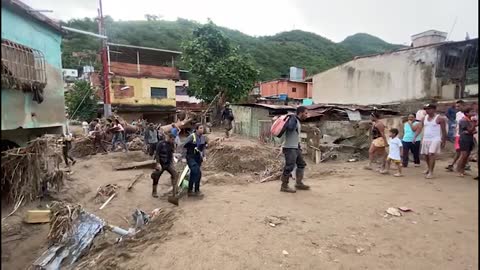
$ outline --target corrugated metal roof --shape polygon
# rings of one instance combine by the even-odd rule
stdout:
[[[296,108],[291,106],[285,105],[266,104],[260,103],[251,103],[247,104],[231,104],[234,105],[239,106],[258,107],[262,107],[270,109],[279,110],[295,110]]]
[[[18,12],[21,12],[37,21],[62,34],[66,33],[65,32],[61,27],[59,23],[37,11],[26,4],[18,0],[2,0],[2,9],[4,5],[5,6],[13,9]]]

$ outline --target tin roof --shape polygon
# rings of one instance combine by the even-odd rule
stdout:
[[[40,23],[59,33],[64,34],[65,32],[61,27],[59,23],[37,11],[31,7],[24,3],[18,0],[2,0],[2,8],[5,6],[17,12],[27,16]]]

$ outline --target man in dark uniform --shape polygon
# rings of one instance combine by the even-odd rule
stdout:
[[[151,175],[153,181],[152,192],[152,196],[156,198],[158,197],[157,192],[157,188],[159,180],[164,171],[170,172],[173,196],[168,197],[169,202],[178,206],[177,187],[178,175],[174,167],[173,153],[174,153],[173,137],[168,134],[165,134],[165,139],[161,141],[157,144],[156,154],[155,156],[157,163],[157,167]]]
[[[226,134],[227,139],[230,135],[230,132],[233,128],[232,121],[234,120],[234,116],[231,108],[230,107],[230,103],[228,102],[226,102],[224,111],[222,113],[222,120],[225,126]]]
[[[205,150],[207,145],[205,136],[204,135],[204,125],[197,125],[195,131],[188,137],[183,145],[186,150],[186,157],[188,166],[190,170],[190,174],[188,192],[188,196],[204,196],[200,191],[200,183],[202,174],[201,169],[201,165],[205,158]]]

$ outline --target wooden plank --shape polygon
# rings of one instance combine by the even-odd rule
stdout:
[[[119,166],[113,168],[116,170],[124,170],[140,168],[146,167],[150,167],[153,169],[156,162],[155,160],[148,160],[144,161],[138,162],[133,162],[119,165]]]
[[[99,209],[100,210],[101,210],[113,199],[116,195],[116,193],[115,193],[111,195],[108,199]]]
[[[26,216],[24,221],[27,223],[31,224],[40,223],[49,223],[50,221],[50,217],[51,211],[49,210],[29,210],[28,212],[27,210]]]
[[[137,175],[133,181],[128,185],[127,190],[127,191],[131,190],[131,189],[137,181],[143,177],[144,175],[144,173],[140,173],[142,174]]]

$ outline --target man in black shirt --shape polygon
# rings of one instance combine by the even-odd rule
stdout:
[[[157,145],[156,153],[155,157],[157,162],[157,167],[151,175],[153,181],[152,192],[152,196],[156,198],[158,197],[157,192],[157,188],[158,182],[163,172],[166,171],[170,174],[172,187],[173,196],[168,197],[168,201],[173,204],[178,205],[177,191],[177,187],[178,175],[174,167],[173,153],[174,153],[173,137],[168,134],[165,134],[165,139],[159,142]]]

